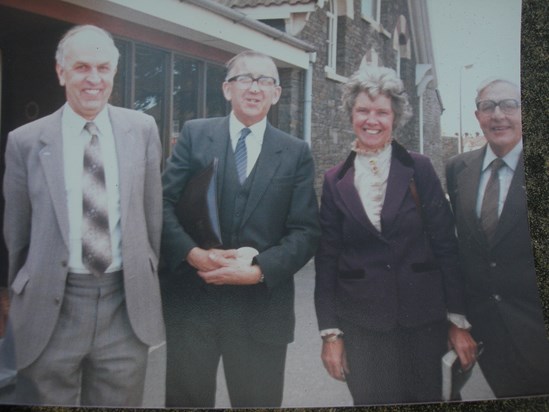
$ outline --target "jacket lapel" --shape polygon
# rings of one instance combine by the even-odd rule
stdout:
[[[398,218],[399,212],[405,197],[409,190],[410,182],[414,175],[414,170],[412,165],[405,165],[397,154],[393,145],[393,151],[387,184],[387,188],[384,203],[381,212],[381,218],[382,232],[389,233],[392,228],[395,227],[395,222]]]
[[[39,153],[40,162],[42,166],[55,212],[56,217],[65,246],[69,247],[69,227],[67,197],[65,185],[63,150],[63,141],[61,119],[62,117],[63,107],[53,114],[50,121],[50,125],[46,125],[43,129],[40,139],[43,145]]]
[[[121,223],[121,227],[124,228],[130,205],[132,185],[132,182],[134,177],[133,168],[136,161],[135,156],[135,145],[133,137],[132,126],[125,117],[120,115],[115,108],[109,105],[109,111],[110,121],[112,126],[117,156],[119,179],[120,201]]]
[[[223,189],[224,176],[226,168],[227,158],[226,154],[230,143],[229,120],[229,115],[220,120],[220,123],[208,129],[205,134],[205,141],[208,143],[207,150],[201,152],[207,154],[205,166],[209,165],[213,161],[214,157],[218,159],[217,181],[217,186],[218,200]],[[220,136],[220,131],[223,131],[224,135]]]
[[[277,139],[272,126],[268,122],[265,133],[260,155],[257,161],[256,166],[255,175],[250,190],[249,196],[242,221],[243,226],[257,206],[261,198],[269,186],[276,173],[281,161],[280,157],[285,148],[282,144],[280,139]]]
[[[514,228],[517,220],[521,215],[518,211],[527,210],[525,180],[525,172],[524,168],[523,155],[521,154],[514,174],[508,192],[500,217],[494,238],[492,244],[493,246],[497,245],[498,241],[505,237],[507,233]]]
[[[352,152],[343,165],[338,177],[339,179],[335,186],[338,196],[337,200],[343,204],[351,217],[359,224],[371,232],[379,236],[379,232],[372,224],[366,213],[358,192],[354,184],[355,171],[354,164],[356,153]]]
[[[469,228],[469,234],[471,232],[480,244],[485,244],[486,240],[479,224],[476,212],[476,206],[480,180],[481,168],[485,152],[485,148],[471,153],[471,155],[463,160],[464,165],[457,177],[456,184],[456,189],[459,194],[460,209],[462,210],[464,219]]]

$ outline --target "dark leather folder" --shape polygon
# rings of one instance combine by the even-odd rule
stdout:
[[[191,177],[187,184],[175,209],[176,215],[185,230],[201,248],[206,249],[218,247],[222,245],[221,239],[219,217],[217,203],[217,179],[218,159],[216,157],[207,167]]]

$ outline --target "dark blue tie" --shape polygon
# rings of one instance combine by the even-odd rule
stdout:
[[[248,128],[243,128],[235,149],[235,162],[240,184],[241,184],[246,180],[247,162],[247,157],[246,138],[252,131]]]

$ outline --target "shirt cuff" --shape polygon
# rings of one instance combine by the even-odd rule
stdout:
[[[447,319],[456,326],[461,329],[470,330],[472,326],[467,320],[465,316],[460,314],[452,313],[448,313],[447,315]]]
[[[320,331],[320,336],[323,337],[332,334],[343,335],[343,333],[340,329],[336,328],[332,328],[328,329],[324,329]]]

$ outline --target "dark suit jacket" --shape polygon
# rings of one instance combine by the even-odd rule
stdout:
[[[501,214],[494,240],[491,246],[486,241],[475,212],[481,169],[486,147],[478,150],[462,154],[450,159],[447,165],[447,186],[456,220],[460,249],[460,258],[463,266],[466,283],[467,317],[473,326],[472,331],[475,338],[487,342],[491,333],[494,321],[500,318],[512,338],[512,342],[502,342],[501,345],[512,344],[530,361],[532,367],[549,368],[549,344],[547,340],[536,281],[536,277],[527,217],[524,168],[522,156],[519,161]]]
[[[6,202],[4,222],[4,233],[9,252],[9,282],[11,289],[10,321],[13,328],[18,368],[24,368],[34,361],[45,347],[56,325],[63,299],[68,268],[69,246],[69,222],[65,188],[61,116],[61,109],[52,114],[14,130],[8,136],[4,190]],[[115,139],[119,171],[123,269],[127,311],[131,325],[137,336],[144,344],[153,345],[161,343],[165,338],[157,270],[160,247],[161,216],[160,145],[157,127],[153,118],[132,110],[109,106],[109,115]]]
[[[255,174],[238,231],[239,244],[232,247],[253,246],[260,252],[256,259],[265,277],[265,284],[233,287],[246,291],[245,314],[248,331],[255,339],[276,343],[287,343],[293,339],[294,320],[294,287],[293,276],[312,256],[316,248],[319,234],[317,202],[313,186],[314,164],[307,144],[267,124],[261,151],[255,167]],[[222,193],[227,150],[230,144],[229,127],[229,117],[221,118],[192,120],[185,123],[181,136],[174,148],[163,175],[164,195],[164,222],[162,240],[162,253],[169,272],[173,272],[181,263],[192,248],[197,246],[193,239],[183,230],[174,213],[174,208],[189,178],[206,167],[216,156],[219,160],[218,193]],[[190,296],[197,296],[204,283],[193,270],[184,263],[185,287]],[[194,302],[200,306],[205,302]]]
[[[316,257],[316,280],[315,299],[320,330],[338,327],[338,319],[342,318],[363,327],[375,330],[390,330],[398,325],[413,327],[445,319],[447,311],[463,314],[461,278],[458,268],[457,245],[451,212],[429,158],[415,153],[409,153],[394,141],[385,201],[381,213],[381,233],[371,224],[362,205],[358,192],[354,186],[354,153],[344,162],[329,170],[325,175],[320,214],[322,233],[320,245]],[[428,236],[424,233],[422,222],[410,189],[410,181],[414,177],[422,204]]]

